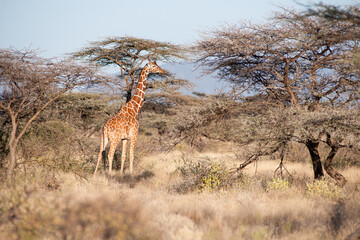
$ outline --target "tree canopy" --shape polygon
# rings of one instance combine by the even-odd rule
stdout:
[[[347,71],[350,67],[349,59],[353,59],[354,51],[358,45],[356,37],[360,28],[348,22],[331,21],[315,16],[306,16],[302,13],[291,10],[284,10],[275,14],[269,23],[259,25],[247,23],[231,26],[227,26],[205,33],[202,39],[197,42],[193,48],[200,55],[197,59],[198,64],[206,67],[209,72],[217,72],[220,78],[235,84],[237,89],[248,94],[261,94],[280,104],[288,104],[295,105],[299,103],[305,103],[317,105],[322,101],[327,101],[333,104],[342,103],[348,103],[358,99],[358,91],[359,81],[352,72]]]
[[[149,59],[161,62],[170,62],[172,61],[186,58],[186,48],[167,42],[160,42],[158,41],[125,36],[127,37],[108,37],[103,40],[92,42],[89,46],[82,49],[71,54],[71,57],[77,59],[84,59],[101,65],[102,66],[117,66],[120,71],[119,79],[115,83],[120,89],[125,91],[127,102],[131,97],[131,95],[136,83],[137,77],[144,63]],[[157,76],[157,81],[153,84],[150,83],[150,86],[154,87],[159,85],[159,81],[168,86],[177,86],[188,85],[187,81],[176,79],[168,72],[164,77]],[[150,76],[153,81],[154,79],[154,75]]]

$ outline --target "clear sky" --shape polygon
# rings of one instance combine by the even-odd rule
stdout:
[[[226,23],[232,24],[241,20],[260,21],[266,20],[273,11],[277,10],[279,6],[294,7],[300,9],[304,7],[298,3],[309,4],[310,0],[168,0],[47,0],[0,0],[0,48],[7,48],[11,46],[17,48],[38,48],[43,51],[42,55],[46,57],[61,57],[66,54],[86,46],[88,42],[99,40],[108,36],[131,36],[162,41],[169,41],[176,44],[189,44],[199,37],[199,32],[220,26]],[[337,5],[359,3],[359,0],[327,0],[323,2]]]

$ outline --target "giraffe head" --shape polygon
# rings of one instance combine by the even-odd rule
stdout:
[[[164,70],[159,67],[156,62],[157,61],[151,62],[150,59],[147,65],[147,67],[151,73],[159,73],[163,74],[164,72]]]

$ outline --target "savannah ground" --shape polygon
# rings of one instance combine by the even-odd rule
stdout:
[[[145,154],[137,157],[134,176],[125,175],[121,176],[116,172],[111,176],[102,173],[94,177],[89,174],[81,175],[74,173],[53,173],[45,168],[38,167],[17,174],[17,186],[13,189],[2,188],[0,203],[1,218],[0,227],[0,239],[7,239],[344,239],[358,228],[360,223],[360,196],[358,187],[360,182],[360,173],[358,167],[348,167],[341,171],[348,181],[344,188],[338,188],[330,178],[314,183],[312,170],[310,162],[285,162],[286,172],[283,179],[274,176],[274,171],[278,166],[278,160],[262,159],[255,164],[249,165],[242,174],[223,184],[231,174],[225,170],[240,164],[229,147],[217,152],[212,151],[198,152],[188,150],[185,146],[181,146],[168,153]],[[202,174],[202,179],[196,179],[195,174]]]

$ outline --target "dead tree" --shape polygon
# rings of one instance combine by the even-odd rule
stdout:
[[[12,182],[15,169],[17,165],[16,150],[19,142],[33,121],[47,106],[66,92],[79,86],[83,86],[100,82],[106,79],[96,73],[96,68],[88,66],[78,65],[68,61],[56,61],[39,57],[34,50],[30,50],[0,49],[0,110],[9,118],[10,124],[9,144],[10,160],[7,170],[8,183]]]

